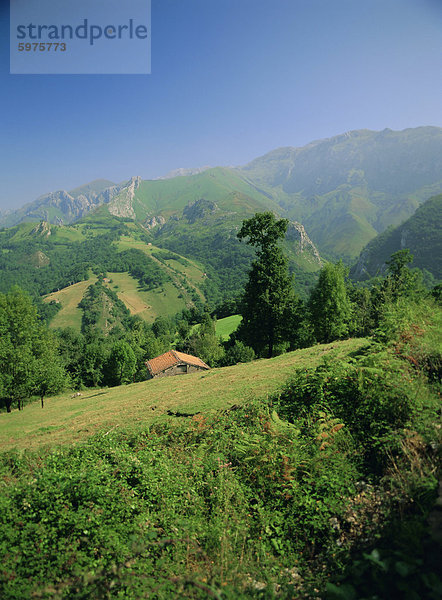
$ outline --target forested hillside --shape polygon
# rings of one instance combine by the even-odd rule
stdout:
[[[99,278],[113,291],[131,313],[151,322],[160,316],[172,316],[184,309],[200,307],[207,301],[213,308],[219,303],[238,296],[245,282],[253,253],[236,238],[238,217],[232,217],[213,203],[199,201],[184,209],[182,218],[171,219],[164,227],[150,229],[124,218],[98,214],[90,215],[79,223],[69,226],[52,225],[46,222],[21,224],[12,228],[0,230],[0,291],[5,292],[13,285],[19,285],[30,293],[39,306],[42,316],[54,321],[54,326],[70,326],[79,328],[82,316],[80,303],[87,288]],[[290,268],[296,275],[296,287],[303,298],[315,280],[314,272],[318,270],[322,263],[318,253],[301,226],[291,223],[285,244],[290,260]]]
[[[174,271],[179,271],[172,265],[167,265],[167,260],[184,261],[182,279],[187,264],[189,285],[193,285],[192,280],[198,276],[198,268],[190,262],[177,255],[164,253],[150,242],[151,238],[143,228],[116,218],[109,218],[68,227],[50,225],[44,222],[38,224],[24,224],[0,232],[0,253],[1,290],[6,291],[14,284],[19,285],[29,292],[36,298],[55,292],[88,278],[91,270],[97,275],[112,272],[122,273],[126,272],[137,281],[141,292],[160,288],[173,280]],[[198,296],[192,287],[190,294]],[[198,278],[202,279],[202,269]],[[182,307],[186,306],[183,300]]]
[[[442,213],[442,194],[429,199],[419,207],[413,215],[398,227],[388,229],[373,240],[363,249],[356,265],[352,270],[352,275],[359,280],[369,278],[383,273],[386,268],[386,262],[393,253],[404,248],[408,248],[414,256],[414,265],[431,273],[436,282],[442,280],[442,237],[441,233]]]
[[[26,224],[1,232],[3,268],[9,279],[4,278],[5,336],[13,325],[14,331],[4,348],[4,366],[9,374],[3,381],[2,402],[10,410],[15,404],[19,407],[35,394],[42,376],[38,364],[44,364],[45,354],[38,346],[37,330],[49,322],[48,342],[59,354],[58,364],[73,387],[111,385],[145,380],[147,376],[145,361],[171,349],[198,356],[211,367],[245,362],[351,336],[366,336],[376,333],[387,307],[403,295],[425,299],[431,294],[437,299],[441,293],[438,286],[432,291],[425,288],[420,269],[409,270],[414,258],[407,249],[394,253],[387,262],[386,276],[362,288],[348,280],[348,269],[342,262],[324,264],[306,297],[299,293],[285,250],[291,222],[266,211],[244,220],[232,243],[253,257],[247,277],[245,264],[242,274],[247,280],[242,294],[240,281],[233,277],[235,269],[227,270],[211,280],[195,263],[170,250],[162,249],[147,241],[153,237],[141,226],[115,218],[102,220],[99,228],[90,221],[70,227],[53,226],[43,223],[35,227]],[[28,306],[31,300],[26,291],[34,297],[40,316],[23,321],[23,327],[31,327],[28,335],[16,333],[21,321],[20,306]],[[216,319],[233,316],[236,330],[217,337]],[[187,220],[205,220],[207,205],[193,205],[197,213],[185,210]],[[223,298],[219,293],[223,285],[223,277],[232,279]],[[51,381],[41,395],[47,395],[53,387]],[[215,304],[206,304],[210,298],[223,300]],[[15,370],[21,374],[20,385],[15,378]]]

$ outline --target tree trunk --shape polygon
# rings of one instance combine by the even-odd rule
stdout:
[[[41,407],[43,410],[44,406],[44,396],[41,396]]]
[[[6,405],[7,413],[11,413],[12,412],[11,408],[12,402],[10,399],[6,399],[5,404],[6,402]]]

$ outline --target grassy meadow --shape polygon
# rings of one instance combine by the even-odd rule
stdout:
[[[236,330],[242,319],[241,315],[233,315],[221,319],[217,319],[215,332],[217,337],[220,337],[223,341],[228,339],[232,332]]]
[[[97,280],[96,276],[92,276],[87,280],[82,281],[67,287],[59,291],[52,293],[45,297],[46,302],[54,301],[60,304],[61,308],[51,321],[50,326],[54,328],[59,328],[72,327],[78,330],[81,328],[82,312],[78,305],[83,298],[84,294],[89,286],[94,284]]]
[[[179,296],[180,292],[172,282],[167,282],[160,288],[147,291],[141,289],[137,280],[128,273],[107,273],[112,282],[105,284],[116,293],[118,297],[125,305],[129,310],[132,315],[137,315],[149,322],[153,322],[159,315],[174,315],[179,310],[185,308],[185,303]]]
[[[316,367],[326,355],[338,360],[356,351],[366,344],[366,340],[354,339],[299,350],[276,357],[223,368],[216,368],[206,372],[190,374],[184,377],[163,378],[114,388],[85,390],[80,397],[69,393],[47,399],[43,410],[37,401],[26,406],[23,411],[15,411],[10,414],[0,413],[0,449],[37,449],[42,446],[75,443],[83,440],[100,430],[107,430],[117,427],[139,427],[167,417],[168,412],[190,414],[201,413],[205,414],[237,404],[274,393],[296,369]]]

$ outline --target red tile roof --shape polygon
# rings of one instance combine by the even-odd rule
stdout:
[[[152,376],[156,375],[161,372],[176,365],[184,363],[201,368],[208,369],[211,368],[199,358],[191,355],[173,350],[171,350],[146,362],[146,364]]]

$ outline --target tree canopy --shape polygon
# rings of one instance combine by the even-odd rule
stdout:
[[[311,295],[309,303],[309,308],[311,316],[311,320],[317,341],[326,343],[327,342],[344,337],[348,332],[349,321],[351,317],[351,304],[348,297],[345,279],[348,273],[348,270],[341,261],[335,264],[329,263],[324,266],[320,273],[318,282]]]
[[[252,264],[242,301],[241,312],[243,318],[236,337],[255,350],[258,355],[270,357],[274,355],[277,345],[288,341],[293,333],[287,325],[293,321],[291,317],[296,311],[299,306],[299,302],[295,295],[293,287],[293,278],[289,275],[287,260],[277,242],[284,238],[289,221],[285,219],[277,220],[272,212],[257,213],[251,218],[244,221],[240,230],[237,235],[240,240],[248,238],[247,243],[255,247],[257,258]]]
[[[9,413],[12,406],[15,402],[20,410],[23,405],[23,400],[34,394],[39,394],[42,399],[47,392],[56,391],[62,387],[65,381],[64,372],[60,365],[58,357],[54,351],[55,344],[50,333],[38,319],[37,311],[29,296],[18,287],[14,287],[6,294],[0,294],[0,398]]]

